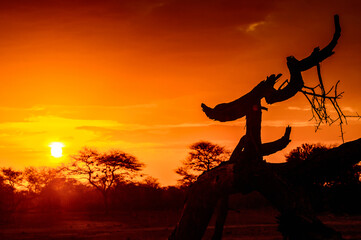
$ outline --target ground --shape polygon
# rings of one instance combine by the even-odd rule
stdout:
[[[43,240],[47,239],[68,240],[136,240],[157,240],[166,239],[174,228],[181,211],[170,211],[160,210],[158,211],[133,211],[112,213],[110,216],[105,216],[101,213],[93,213],[67,212],[41,213],[37,212],[19,213],[12,216],[7,222],[0,225],[0,239],[5,240]],[[277,212],[271,209],[266,209],[261,211],[249,209],[236,212],[231,210],[224,232],[224,240],[232,240],[236,239],[245,240],[282,240],[281,236],[277,231],[277,224],[275,218]],[[345,239],[361,239],[361,216],[340,216],[325,215],[320,218],[327,224],[342,232]],[[210,239],[213,229],[212,222],[205,235],[204,239]]]

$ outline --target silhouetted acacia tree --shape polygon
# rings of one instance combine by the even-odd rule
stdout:
[[[222,162],[228,160],[230,153],[225,147],[217,145],[207,141],[200,141],[193,144],[189,147],[191,151],[189,153],[188,157],[182,162],[182,166],[176,169],[176,173],[182,177],[182,178],[177,181],[183,186],[188,186],[195,181],[200,174],[213,168],[217,166]]]
[[[102,194],[104,202],[105,211],[108,212],[108,204],[109,192],[117,179],[124,181],[132,178],[135,174],[141,170],[144,164],[140,162],[133,156],[119,150],[113,150],[108,152],[102,153],[90,148],[85,148],[76,155],[72,156],[72,162],[67,168],[70,173],[86,179],[90,185],[91,185]]]

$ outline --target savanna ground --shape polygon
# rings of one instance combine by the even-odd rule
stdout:
[[[0,226],[0,239],[5,240],[22,240],[28,239],[37,240],[54,239],[75,240],[82,239],[111,240],[115,239],[122,240],[146,240],[167,239],[174,227],[182,211],[168,210],[159,210],[157,211],[125,211],[113,213],[107,216],[102,213],[60,212],[46,213],[35,212],[19,213],[15,214],[5,223]],[[270,208],[266,208],[261,210],[247,209],[243,209],[239,211],[230,211],[224,233],[224,240],[238,239],[251,240],[249,239],[268,240],[282,240],[281,235],[277,232],[276,211]],[[324,215],[320,217],[326,224],[333,227],[342,233],[346,239],[361,239],[361,216],[342,216]],[[204,238],[205,239],[210,239],[213,228],[213,223],[211,223]]]

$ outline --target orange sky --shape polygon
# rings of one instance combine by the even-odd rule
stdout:
[[[243,119],[225,124],[208,120],[199,106],[203,102],[210,106],[233,100],[246,93],[267,76],[273,73],[284,73],[283,81],[288,75],[285,60],[290,54],[303,59],[317,46],[323,47],[330,41],[333,31],[333,14],[338,13],[341,21],[342,35],[334,55],[322,64],[323,76],[327,89],[340,79],[339,89],[345,92],[340,104],[346,114],[361,113],[361,27],[361,4],[360,0],[340,1],[259,1],[166,0],[112,1],[78,0],[69,1],[53,0],[25,1],[0,1],[0,69],[1,75],[0,102],[0,166],[10,166],[20,169],[26,166],[55,166],[85,146],[92,146],[102,149],[116,148],[132,154],[147,165],[145,172],[157,178],[165,185],[174,184],[177,178],[173,171],[187,155],[187,146],[199,140],[207,140],[232,148],[245,132]],[[262,140],[266,142],[279,138],[288,124],[293,126],[291,143],[288,148],[267,160],[274,161],[283,161],[283,155],[303,142],[341,143],[340,134],[337,126],[324,126],[315,134],[313,122],[307,121],[312,117],[307,101],[303,95],[299,94],[288,101],[268,106],[269,110],[263,114]],[[360,138],[361,122],[351,119],[345,129],[345,141]],[[65,144],[64,157],[57,159],[51,157],[48,145],[55,140]],[[312,69],[304,75],[306,85],[312,86],[316,84],[316,69]]]

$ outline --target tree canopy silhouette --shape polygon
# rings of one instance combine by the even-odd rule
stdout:
[[[193,144],[189,147],[190,151],[187,158],[182,162],[182,166],[176,169],[176,173],[182,177],[182,178],[177,181],[183,186],[188,186],[195,181],[200,174],[213,168],[217,166],[222,162],[228,160],[230,153],[226,148],[210,142],[206,141],[200,141]]]
[[[312,159],[312,158],[315,154],[319,154],[331,148],[324,145],[318,144],[311,144],[305,143],[300,146],[292,150],[285,156],[287,162],[296,162],[308,160]]]
[[[17,171],[9,167],[10,168],[1,168],[1,174],[3,182],[8,185],[14,190],[23,184],[21,184],[21,183],[23,179],[22,173],[21,171]]]
[[[102,194],[104,202],[105,211],[108,212],[108,204],[109,192],[116,180],[120,180],[124,181],[133,178],[137,172],[141,171],[144,166],[138,159],[131,155],[119,150],[114,150],[107,152],[101,153],[93,149],[85,148],[80,150],[78,154],[72,156],[72,161],[67,168],[70,173],[79,177],[85,178],[89,184]]]
[[[326,173],[312,175],[307,178],[307,175],[299,178],[289,178],[290,181],[299,188],[306,192],[311,196],[310,201],[315,211],[320,212],[324,211],[341,212],[350,214],[359,213],[361,212],[361,207],[358,205],[361,200],[361,184],[360,180],[361,168],[360,164],[351,164],[341,165],[340,163],[336,170]],[[332,147],[319,144],[310,144],[306,143],[290,151],[290,153],[286,155],[286,161],[291,164],[302,164],[302,162],[308,162],[312,164],[313,161],[317,160],[319,156],[332,149]]]

